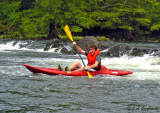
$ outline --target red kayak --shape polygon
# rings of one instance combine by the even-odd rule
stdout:
[[[22,65],[24,66],[30,71],[34,73],[41,73],[51,75],[58,75],[73,76],[88,76],[87,72],[85,71],[79,71],[81,72],[75,71],[59,71],[58,68],[45,68],[35,67],[25,64]],[[107,69],[103,64],[101,67],[101,70],[99,71],[88,72],[93,76],[98,75],[112,75],[121,76],[126,75],[134,73],[130,71],[119,70],[115,70]]]

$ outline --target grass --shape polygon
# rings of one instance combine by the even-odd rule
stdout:
[[[105,41],[106,39],[106,37],[104,36],[99,37],[97,40],[100,41]]]
[[[79,40],[85,37],[83,36],[73,36],[74,41],[75,40]],[[97,40],[100,41],[105,41],[106,39],[106,37],[104,36],[99,37]],[[59,35],[60,38],[67,40],[68,39],[67,35]]]
[[[34,39],[35,37],[35,39],[39,37],[43,37],[41,36],[47,37],[47,35],[37,34],[30,34],[32,35],[27,35],[26,37]]]
[[[4,35],[0,35],[0,39],[4,39]]]
[[[82,36],[73,36],[73,39],[76,40],[80,40],[80,39],[85,37]],[[67,35],[59,35],[59,37],[63,39],[68,40],[68,39]]]

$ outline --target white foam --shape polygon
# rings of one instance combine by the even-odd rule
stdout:
[[[0,44],[0,48],[1,52],[3,50],[23,50],[27,51],[40,52],[55,52],[56,48],[53,48],[48,51],[44,51],[44,49],[43,48],[39,49],[35,48],[37,49],[31,49],[26,47],[22,47],[21,49],[20,45],[22,44],[26,44],[26,42],[18,41],[19,42],[13,41],[9,42],[5,43],[7,44]]]
[[[103,64],[108,67],[107,68],[111,69],[124,70],[128,70],[133,71],[133,74],[130,75],[124,78],[119,78],[122,79],[139,80],[158,80],[156,79],[160,80],[160,57],[151,56],[149,55],[145,55],[142,57],[131,57],[124,55],[126,56],[124,56],[117,58],[103,58],[102,60],[102,64]]]
[[[155,70],[159,71],[158,70],[160,71],[160,58],[158,57],[153,56],[145,55],[142,57],[131,57],[124,55],[126,56],[124,56],[117,58],[105,58],[102,60],[103,64],[109,66],[107,67],[122,68],[122,70],[124,66],[125,70],[127,66],[130,67],[134,68],[134,69],[138,68],[136,69],[149,70]]]
[[[0,44],[0,48],[2,49],[6,49],[4,50],[9,49],[7,50],[19,49],[20,48],[19,43],[21,42],[19,42],[14,45],[15,42],[13,41],[11,42],[6,43],[8,44]]]

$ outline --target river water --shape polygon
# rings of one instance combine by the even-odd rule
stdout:
[[[32,45],[26,47],[20,48],[20,45],[25,43],[24,41],[20,41],[14,45],[15,41],[1,40],[0,43],[0,112],[20,112],[35,113],[40,112],[45,113],[49,112],[68,113],[122,113],[149,112],[156,113],[160,112],[160,56],[146,55],[142,57],[135,57],[123,56],[119,58],[112,58],[102,57],[102,64],[106,66],[110,69],[129,70],[134,72],[133,74],[121,77],[108,75],[103,76],[99,75],[90,80],[88,77],[70,77],[58,75],[59,76],[51,76],[43,74],[34,74],[28,71],[22,64],[28,64],[34,66],[54,68],[58,65],[66,66],[71,64],[75,61],[79,60],[80,62],[78,55],[67,55],[59,53],[54,52],[56,49],[52,49],[47,52],[44,52],[43,49],[45,46],[45,41],[32,41]],[[160,45],[156,44],[137,44],[131,43],[130,46],[141,46],[151,48],[156,48],[160,49]],[[85,63],[87,62],[85,56],[83,56]]]

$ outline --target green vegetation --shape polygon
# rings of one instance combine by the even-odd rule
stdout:
[[[20,0],[0,0],[0,35],[0,39],[4,37],[13,39],[17,38],[20,39],[24,39],[37,38],[41,36],[48,36],[50,28],[50,23],[53,23],[61,34],[65,36],[64,29],[63,31],[65,25],[68,24],[74,36],[81,36],[90,35],[99,36],[103,37],[99,40],[105,40],[105,37],[112,39],[118,40],[131,41],[135,41],[160,40],[160,0]],[[76,37],[76,39],[80,39],[82,37]]]
[[[60,35],[58,36],[62,39],[68,40],[68,39],[67,35]],[[74,40],[78,40],[84,37],[82,36],[74,36],[74,38],[73,36]]]
[[[97,40],[101,41],[105,41],[107,38],[104,36],[102,36],[97,38],[99,39]]]
[[[0,35],[0,39],[3,39],[5,37],[2,35]]]

